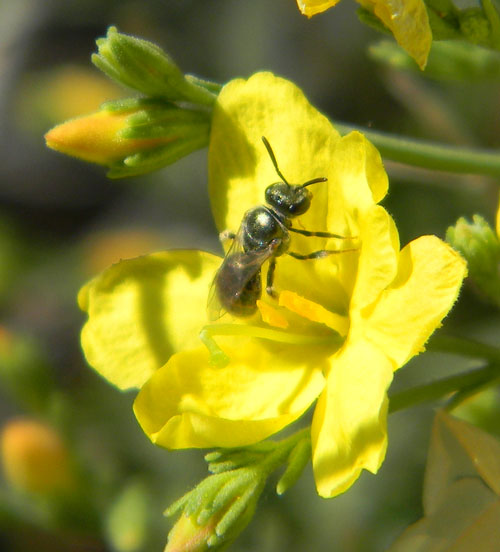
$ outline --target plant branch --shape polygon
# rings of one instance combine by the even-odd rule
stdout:
[[[427,169],[466,174],[477,174],[500,177],[500,152],[493,150],[461,147],[408,138],[333,121],[335,128],[343,135],[355,130],[362,132],[377,148],[382,156],[390,160]]]

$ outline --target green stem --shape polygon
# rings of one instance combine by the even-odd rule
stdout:
[[[438,335],[433,337],[426,347],[428,351],[449,353],[479,359],[483,359],[489,362],[487,366],[448,377],[403,391],[390,396],[390,412],[401,410],[422,403],[439,399],[448,394],[461,391],[468,388],[477,387],[487,382],[500,377],[500,349],[474,340],[450,336]]]
[[[444,352],[474,358],[483,359],[500,365],[500,348],[465,338],[441,335],[437,335],[432,337],[426,347],[428,351],[439,352]]]
[[[489,150],[454,146],[406,138],[334,121],[335,128],[343,135],[355,130],[362,132],[379,150],[382,156],[388,159],[410,165],[428,169],[467,174],[479,174],[500,177],[500,152],[493,150]]]
[[[389,413],[391,413],[418,405],[419,404],[439,399],[451,393],[472,387],[477,387],[487,382],[500,377],[500,365],[495,365],[491,364],[484,367],[448,377],[403,391],[390,395]]]
[[[282,441],[275,442],[276,445],[274,451],[270,453],[260,465],[264,468],[268,475],[280,467],[281,467],[288,457],[293,449],[299,441],[305,438],[309,433],[310,429],[308,427],[298,431]]]

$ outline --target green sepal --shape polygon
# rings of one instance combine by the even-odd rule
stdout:
[[[253,516],[260,495],[264,487],[267,476],[267,472],[250,468],[243,468],[209,476],[191,491],[171,506],[164,514],[170,516],[182,512],[181,516],[186,516],[202,530],[208,523],[212,527],[210,534],[206,536],[206,542],[209,547],[218,547],[225,546],[234,540],[247,525]],[[171,534],[175,533],[173,528]]]
[[[202,129],[201,133],[195,136],[180,137],[172,143],[126,157],[124,160],[111,166],[107,174],[108,178],[120,178],[140,175],[149,173],[160,169],[171,164],[193,152],[206,146],[208,142],[208,129]]]
[[[111,165],[107,175],[111,178],[118,178],[148,173],[173,163],[181,158],[198,149],[205,147],[208,143],[210,128],[210,112],[205,108],[182,107],[170,102],[152,98],[129,98],[106,103],[102,106],[103,110],[119,113],[130,113],[126,121],[126,126],[117,133],[119,137],[125,139],[136,139],[143,140],[164,138],[166,143],[143,151],[139,151],[120,160]]]
[[[185,79],[189,82],[196,84],[196,85],[204,88],[210,92],[214,94],[218,95],[223,87],[222,84],[207,80],[208,79],[203,79],[194,75],[186,74]]]
[[[97,67],[114,80],[147,96],[161,98],[171,101],[181,101],[204,105],[212,105],[217,96],[205,86],[201,86],[194,78],[187,79],[169,56],[158,46],[148,41],[120,33],[113,27],[109,27],[106,37],[97,39],[98,53],[92,55],[92,61]]]
[[[205,459],[208,464],[208,470],[212,473],[220,473],[246,466],[265,460],[267,454],[268,454],[276,449],[276,443],[272,441],[263,441],[254,445],[243,448],[225,449],[219,449],[205,455]]]
[[[257,503],[265,484],[265,480],[257,479],[247,486],[233,501],[231,505],[222,517],[216,527],[215,532],[208,540],[208,545],[212,546],[219,543],[222,539],[226,540],[230,538],[231,542],[248,524],[255,512]]]
[[[297,482],[311,457],[311,443],[309,435],[307,435],[297,443],[289,455],[287,468],[279,480],[276,487],[276,491],[278,495],[282,495]]]

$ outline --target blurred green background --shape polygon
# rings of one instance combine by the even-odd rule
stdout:
[[[108,26],[155,42],[169,52],[183,70],[221,83],[265,68],[296,82],[316,107],[333,119],[386,131],[449,143],[496,148],[500,143],[500,79],[484,83],[436,81],[414,72],[399,72],[370,58],[366,49],[382,37],[358,22],[355,2],[344,0],[334,9],[308,20],[300,15],[294,0],[106,0],[22,0],[0,3],[0,425],[21,417],[43,421],[58,433],[69,452],[71,469],[80,483],[62,499],[18,487],[7,477],[0,479],[0,548],[11,551],[162,551],[171,522],[161,516],[164,509],[206,474],[201,452],[168,452],[154,447],[141,432],[132,413],[133,394],[120,393],[94,373],[83,360],[78,335],[85,318],[76,306],[76,293],[84,282],[116,260],[171,248],[197,248],[220,251],[208,204],[206,149],[154,174],[120,181],[107,180],[105,171],[45,149],[43,133],[64,119],[95,110],[103,101],[131,94],[114,86],[89,63],[97,38],[105,35]],[[254,520],[231,551],[384,551],[407,525],[421,516],[420,497],[433,405],[395,414],[389,420],[390,445],[386,461],[377,477],[365,473],[347,493],[331,501],[318,498],[310,471],[281,499],[269,489]],[[498,183],[485,177],[433,173],[386,162],[392,185],[385,204],[399,227],[402,245],[418,235],[433,233],[441,237],[457,217],[480,213],[492,223],[498,200]],[[498,313],[466,286],[445,330],[496,343],[500,324]],[[395,389],[475,365],[448,355],[428,354],[413,360],[396,376]]]

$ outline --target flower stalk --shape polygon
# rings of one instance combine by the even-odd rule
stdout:
[[[383,132],[358,127],[335,121],[334,125],[341,134],[346,134],[354,130],[359,130],[371,141],[375,144],[384,158],[409,165],[427,169],[451,172],[463,174],[478,174],[500,177],[500,154],[495,150],[460,147],[435,143],[398,136]]]

